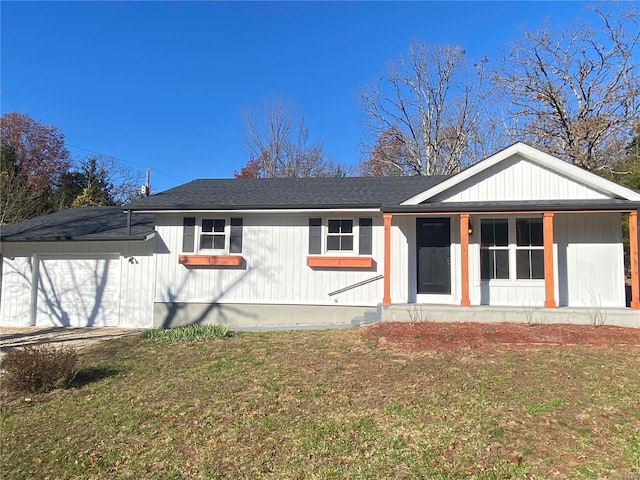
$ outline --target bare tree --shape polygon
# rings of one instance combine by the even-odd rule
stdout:
[[[142,173],[125,166],[113,157],[102,155],[98,155],[85,158],[77,162],[69,171],[62,175],[54,194],[55,202],[58,209],[68,208],[72,206],[111,206],[122,205],[137,195],[142,181]]]
[[[627,11],[620,11],[612,4],[593,11],[596,22],[596,27],[578,21],[574,26],[556,31],[548,24],[537,31],[524,31],[520,39],[513,44],[509,56],[494,74],[494,79],[505,99],[510,103],[509,132],[512,138],[526,141],[587,169],[604,168],[624,157],[626,146],[640,117],[639,107],[640,77],[638,45],[640,39],[639,12],[632,2]]]
[[[278,98],[274,98],[259,105],[245,109],[242,113],[245,125],[244,144],[251,158],[240,171],[234,173],[235,178],[314,177],[342,175],[349,170],[343,166],[334,163],[327,157],[321,144],[317,143],[309,143],[309,133],[302,118],[297,118],[291,105]]]
[[[487,125],[483,104],[489,93],[485,70],[487,58],[473,65],[468,62],[465,51],[458,47],[450,46],[431,46],[415,41],[410,44],[407,57],[400,56],[396,62],[389,61],[385,72],[379,80],[362,89],[359,96],[360,107],[366,118],[372,143],[365,143],[364,148],[366,170],[388,174],[429,175],[454,173],[482,157],[489,145],[483,128]],[[381,162],[386,166],[372,168],[372,162]]]

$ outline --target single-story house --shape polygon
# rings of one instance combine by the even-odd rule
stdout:
[[[0,325],[111,325],[137,327],[165,327],[195,323],[215,323],[238,327],[280,325],[360,323],[376,319],[525,320],[602,322],[640,327],[637,214],[640,194],[524,144],[519,142],[452,176],[277,179],[201,179],[132,202],[119,209],[75,209],[4,227],[0,233],[2,261]],[[626,286],[622,218],[629,217],[630,280]]]

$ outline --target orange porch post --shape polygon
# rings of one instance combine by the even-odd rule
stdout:
[[[461,306],[470,306],[469,289],[469,214],[460,214],[460,230],[461,252]]]
[[[383,214],[384,226],[384,275],[383,305],[390,305],[391,303],[390,291],[391,257],[391,226],[392,214]]]
[[[544,259],[545,300],[544,305],[545,308],[556,308],[557,306],[555,299],[554,270],[554,259],[553,246],[554,242],[553,225],[554,212],[543,212],[543,237]]]
[[[639,274],[638,263],[638,215],[637,211],[631,211],[629,214],[629,229],[630,251],[631,284],[631,303],[630,305],[632,309],[640,309],[640,288],[638,274]]]

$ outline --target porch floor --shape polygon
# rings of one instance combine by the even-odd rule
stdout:
[[[464,322],[497,323],[504,322],[538,324],[581,324],[598,326],[603,325],[640,328],[640,310],[634,310],[627,308],[586,307],[582,308],[569,307],[547,308],[536,307],[494,306],[478,306],[462,307],[453,305],[409,304],[395,304],[388,306],[379,306],[380,321],[423,322]]]

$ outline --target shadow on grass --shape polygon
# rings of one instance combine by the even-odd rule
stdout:
[[[96,367],[84,367],[79,370],[74,379],[71,385],[73,387],[81,387],[116,375],[120,373],[120,371],[114,368]]]

